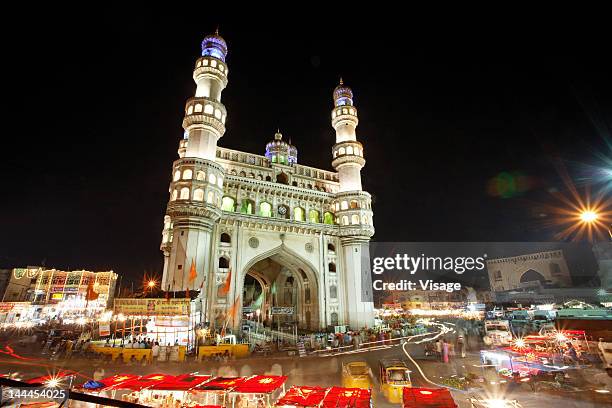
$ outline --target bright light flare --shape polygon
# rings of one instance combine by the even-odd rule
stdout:
[[[591,223],[595,221],[599,218],[598,213],[592,210],[585,210],[580,214],[580,218],[582,222],[587,223]]]
[[[156,282],[154,280],[150,280],[147,285],[148,285],[149,288],[154,288],[156,286]]]
[[[525,340],[521,338],[517,338],[513,343],[515,348],[520,349],[525,348],[526,346]]]
[[[57,388],[61,386],[62,382],[60,378],[58,377],[52,377],[44,383],[45,387],[50,388]]]
[[[509,406],[507,400],[499,399],[492,399],[490,400],[485,400],[483,401],[486,405],[487,408],[505,408]]]

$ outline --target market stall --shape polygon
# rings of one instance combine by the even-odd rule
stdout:
[[[449,390],[445,388],[419,388],[405,387],[403,391],[402,408],[458,408]]]
[[[228,393],[239,385],[246,381],[246,377],[216,377],[191,389],[192,394],[191,399],[201,405],[216,405],[227,406],[225,403],[229,401],[228,397]]]
[[[292,386],[275,404],[276,407],[304,407],[302,408],[318,407],[325,397],[329,389],[315,386]]]
[[[193,399],[191,391],[193,388],[210,380],[211,376],[206,375],[188,374],[185,374],[166,379],[151,386],[141,391],[143,400],[148,401],[147,404],[155,407],[164,408],[173,408],[178,404],[183,407],[192,407],[201,406],[198,402]]]
[[[247,408],[270,407],[285,390],[284,384],[287,379],[287,376],[276,376],[254,375],[239,384],[230,391],[229,395],[232,407]]]
[[[195,326],[200,320],[200,312],[198,308],[198,302],[193,302],[187,298],[166,299],[162,298],[127,298],[123,299],[114,299],[114,311],[112,328],[113,338],[144,337],[151,339],[162,347],[182,346],[184,350],[189,350],[195,345],[196,339]],[[168,353],[168,360],[179,358],[179,354]]]
[[[320,405],[323,408],[371,408],[371,390],[359,388],[330,387],[327,393]]]

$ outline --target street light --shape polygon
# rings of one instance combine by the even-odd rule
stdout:
[[[147,284],[148,287],[150,291],[150,294],[152,294],[152,292],[156,285],[157,284],[156,281],[152,280],[149,280]]]

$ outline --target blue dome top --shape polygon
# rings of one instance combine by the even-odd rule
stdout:
[[[210,34],[205,36],[201,44],[202,52],[202,56],[210,56],[218,59],[224,62],[228,51],[227,45],[224,39],[219,35],[217,30],[214,34]]]
[[[338,86],[334,89],[333,94],[333,99],[337,106],[344,105],[352,105],[352,101],[353,95],[351,88],[345,85],[344,84],[342,78],[340,78],[340,82]]]

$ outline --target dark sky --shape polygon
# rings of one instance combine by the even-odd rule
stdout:
[[[583,164],[599,164],[596,152],[606,153],[604,139],[612,122],[612,91],[610,47],[606,37],[563,35],[544,29],[522,35],[520,29],[469,32],[449,27],[408,28],[408,23],[316,21],[306,23],[276,19],[243,24],[206,13],[185,11],[175,14],[98,14],[76,19],[65,15],[27,15],[28,25],[4,36],[5,74],[3,88],[5,114],[0,163],[4,182],[0,202],[0,266],[11,267],[40,264],[60,268],[110,269],[136,279],[145,271],[161,273],[162,259],[159,247],[172,161],[176,159],[185,100],[194,94],[192,67],[200,51],[200,40],[218,25],[229,46],[229,82],[222,99],[228,111],[227,130],[219,145],[261,154],[277,127],[299,147],[298,162],[331,170],[331,149],[335,136],[330,124],[331,93],[341,75],[354,92],[360,118],[357,137],[364,144],[367,163],[362,173],[364,188],[372,193],[377,241],[546,241],[552,239],[555,230],[543,226],[540,205],[553,202],[549,189],[564,189],[554,163],[557,159],[573,174]],[[522,175],[528,182],[524,191],[498,196],[487,189],[490,180],[503,171]]]

